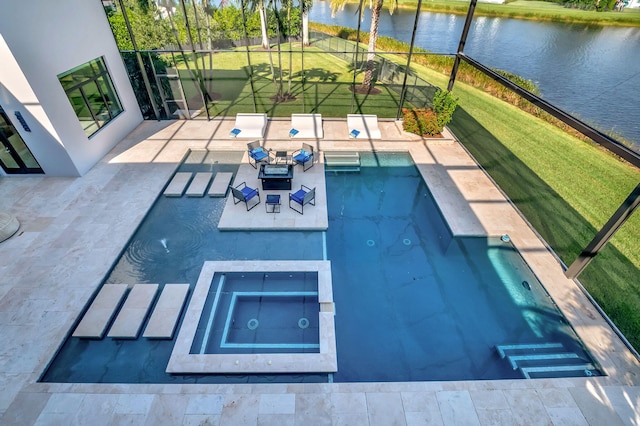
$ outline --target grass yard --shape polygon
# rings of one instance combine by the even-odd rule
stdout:
[[[640,26],[640,9],[631,9],[627,8],[622,12],[600,12],[566,8],[559,4],[543,1],[517,0],[506,4],[478,3],[474,15],[479,16],[490,16],[532,20],[602,25],[623,26]],[[422,10],[427,11],[466,14],[470,3],[462,0],[429,0],[422,3]],[[399,7],[415,10],[417,4],[417,0],[399,0]]]
[[[304,74],[302,70],[302,56],[299,45],[294,44],[292,56],[287,52],[281,52],[282,83],[280,81],[280,71],[277,49],[271,52],[274,70],[272,75],[268,52],[261,50],[250,51],[250,59],[253,72],[253,82],[250,77],[246,51],[220,52],[212,56],[213,70],[205,70],[205,85],[214,99],[209,105],[209,113],[212,117],[219,116],[233,116],[239,112],[254,111],[254,102],[252,92],[255,93],[255,111],[267,113],[271,117],[286,117],[293,113],[308,112],[322,113],[328,116],[343,117],[350,113],[375,113],[382,117],[396,117],[400,97],[398,86],[378,86],[382,92],[376,95],[353,94],[351,89],[353,81],[352,64],[313,47],[305,49],[304,58]],[[177,64],[182,79],[187,102],[199,109],[202,104],[201,97],[184,63]],[[296,99],[284,101],[276,101],[272,98],[278,93],[278,86],[282,84],[282,93],[291,93]],[[362,74],[358,73],[356,84],[362,82]],[[192,71],[196,68],[191,60],[189,64]],[[287,79],[291,73],[291,86]],[[282,49],[288,49],[288,45],[284,44]],[[204,64],[209,65],[207,57]]]

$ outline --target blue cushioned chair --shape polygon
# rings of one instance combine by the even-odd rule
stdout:
[[[245,202],[246,207],[248,211],[260,203],[260,197],[258,189],[256,187],[255,189],[247,186],[244,181],[235,187],[229,186],[232,192],[234,204],[241,202]],[[257,197],[257,201],[249,208],[249,201]]]
[[[289,207],[299,213],[303,214],[304,205],[308,204],[308,203],[315,206],[315,188],[311,188],[301,185],[301,189],[293,193],[289,193]],[[292,201],[296,204],[300,205],[300,210],[293,207],[291,203]]]
[[[313,161],[313,148],[311,145],[303,143],[301,149],[293,152],[292,154],[292,158],[295,164],[303,164],[303,172],[312,167],[314,162]],[[306,167],[306,164],[310,164],[309,167]]]
[[[272,162],[272,158],[270,152],[270,150],[266,150],[261,146],[260,141],[254,141],[247,144],[248,149],[249,163],[257,170],[257,163],[266,163],[268,164]]]

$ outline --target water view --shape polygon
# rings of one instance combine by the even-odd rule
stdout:
[[[604,132],[611,132],[633,142],[636,150],[640,150],[640,111],[637,107],[637,95],[640,89],[640,28],[606,27],[483,17],[477,16],[474,20],[464,52],[486,65],[511,72],[538,83],[543,98]],[[438,53],[455,53],[466,16],[438,13],[422,12],[414,45]],[[385,10],[381,16],[379,34],[410,42],[415,12],[400,10],[390,16]],[[332,19],[329,2],[315,2],[310,15],[311,21],[354,28],[357,24],[355,6],[349,5]],[[367,7],[361,30],[369,31],[370,11]]]

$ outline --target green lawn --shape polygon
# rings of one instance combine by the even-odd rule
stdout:
[[[280,82],[280,70],[277,50],[273,49],[271,54],[275,73],[272,75],[268,52],[251,50],[248,61],[246,51],[222,52],[213,55],[213,71],[205,71],[205,85],[214,99],[209,105],[209,115],[214,116],[233,116],[239,112],[254,111],[254,102],[252,92],[255,93],[255,111],[267,113],[271,117],[286,117],[293,113],[314,112],[336,117],[345,116],[349,113],[375,113],[382,117],[396,117],[399,101],[399,86],[379,86],[381,93],[376,95],[353,94],[351,89],[353,81],[352,64],[333,55],[314,48],[305,48],[304,61],[304,74],[299,46],[294,45],[291,59],[288,52],[281,53],[282,82]],[[184,83],[185,97],[199,108],[202,104],[201,97],[184,63],[179,63],[178,67]],[[278,92],[281,83],[283,93],[290,92],[296,99],[277,102],[273,98]],[[249,78],[249,60],[253,71],[253,80]],[[362,82],[362,74],[358,73],[356,84]],[[192,71],[196,69],[191,59],[189,65]],[[291,86],[287,79],[291,73]],[[283,49],[288,49],[288,45],[283,45]],[[208,58],[204,63],[208,65]]]
[[[626,9],[622,12],[604,12],[588,11],[566,8],[559,4],[541,1],[518,0],[505,4],[478,3],[474,15],[483,16],[493,16],[532,20],[564,22],[571,23],[583,23],[603,25],[636,26],[640,26],[640,9]],[[469,1],[451,0],[430,0],[422,2],[422,10],[429,11],[453,13],[466,15],[469,5]],[[399,0],[399,7],[416,10],[417,0]]]

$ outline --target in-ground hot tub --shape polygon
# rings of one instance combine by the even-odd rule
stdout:
[[[219,261],[205,262],[167,367],[167,373],[271,373],[336,372],[337,368],[333,302],[329,261]]]

